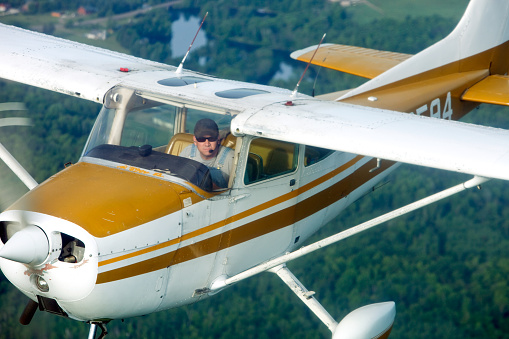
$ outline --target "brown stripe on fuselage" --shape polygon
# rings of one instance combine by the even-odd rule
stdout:
[[[342,102],[365,106],[395,110],[401,112],[413,112],[422,105],[436,98],[445,99],[446,92],[450,91],[452,96],[452,104],[454,113],[452,119],[456,121],[480,104],[477,103],[462,101],[461,96],[465,90],[490,74],[506,74],[509,63],[507,56],[509,52],[509,41],[498,46],[469,57],[462,59],[422,73],[411,76],[345,99]],[[378,101],[370,101],[367,97],[377,97]]]
[[[503,74],[507,72],[509,61],[507,58],[507,53],[509,53],[509,41],[493,48],[463,59],[455,61],[450,63],[394,82],[375,89],[376,90],[384,90],[390,88],[399,87],[427,80],[433,79],[452,74],[459,73],[463,73],[475,71],[484,71],[488,70],[492,75],[498,73]],[[507,51],[503,58],[500,57],[500,51]]]
[[[173,264],[177,264],[233,246],[291,225],[305,218],[338,201],[374,177],[394,164],[394,162],[384,161],[379,170],[372,173],[368,172],[376,166],[376,159],[373,159],[362,166],[347,177],[333,185],[330,186],[314,195],[286,208],[228,231],[221,235],[215,236],[227,240],[221,241],[219,247],[208,246],[208,242],[210,238],[183,248],[189,247],[188,252],[180,255],[178,250]],[[214,243],[220,243],[217,239]]]
[[[376,167],[376,159],[372,159],[341,181],[296,204],[223,233],[184,247],[170,253],[147,260],[148,264],[144,265],[145,261],[140,262],[98,274],[97,283],[99,284],[127,278],[132,276],[139,275],[195,259],[202,256],[207,255],[281,229],[297,222],[340,200],[365,183],[393,165],[395,162],[383,161],[380,170],[371,173],[370,170]],[[167,262],[169,257],[173,259],[171,263]]]
[[[252,208],[234,215],[228,218],[183,235],[180,239],[173,239],[169,241],[161,243],[155,246],[99,262],[99,267],[130,258],[164,248],[175,244],[181,241],[185,241],[212,231],[231,223],[237,221],[274,206],[296,197],[301,194],[323,183],[351,167],[363,158],[362,156],[355,156],[355,157],[341,166],[313,181],[295,190],[266,202],[259,204]]]
[[[431,102],[436,99],[440,99],[440,111],[444,110],[447,94],[449,91],[451,95],[452,120],[458,120],[480,104],[476,103],[463,101],[460,99],[466,88],[472,86],[476,83],[484,78],[489,74],[487,70],[481,70],[447,75],[437,78],[430,79],[397,87],[385,87],[378,89],[350,98],[343,101],[353,104],[392,110],[400,112],[411,112],[415,113],[418,108],[427,104],[427,110],[421,115],[430,116]],[[368,97],[377,97],[376,101],[368,100]]]

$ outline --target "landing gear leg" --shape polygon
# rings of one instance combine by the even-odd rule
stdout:
[[[101,333],[98,339],[103,339],[108,333],[104,323],[100,322],[90,322],[90,327],[88,339],[95,339],[95,336],[97,331],[97,327],[98,325],[101,330]]]
[[[331,331],[333,334],[338,324],[334,319],[317,300],[312,296],[316,293],[307,290],[297,278],[291,273],[285,264],[274,267],[270,271],[277,274],[287,285],[306,305]]]
[[[291,273],[287,267],[283,264],[270,269],[270,272],[277,274],[287,285],[305,304],[332,332],[332,339],[374,338],[388,338],[393,324],[396,312],[394,302],[388,302],[368,305],[357,309],[351,312],[338,324],[316,299],[313,297],[314,293],[307,290],[297,278]]]

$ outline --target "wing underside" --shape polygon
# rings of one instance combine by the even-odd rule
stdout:
[[[490,178],[509,179],[509,131],[453,121],[433,118],[336,102],[304,100],[296,101],[295,105],[282,110],[275,104],[271,107],[266,107],[252,114],[241,114],[232,121],[232,130],[237,134],[245,134],[259,136],[331,149],[383,159],[464,173]]]

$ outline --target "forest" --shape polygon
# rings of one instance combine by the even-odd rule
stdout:
[[[340,319],[354,309],[367,304],[392,300],[396,302],[397,313],[391,338],[509,338],[509,219],[509,188],[508,183],[493,180],[484,185],[400,218],[290,263],[290,269],[336,319]],[[326,42],[344,44],[405,53],[416,53],[447,35],[455,27],[456,19],[436,15],[421,15],[417,4],[415,11],[397,19],[382,16],[367,23],[358,17],[359,9],[324,0],[286,0],[275,2],[260,0],[211,1],[185,0],[167,9],[155,9],[123,21],[106,21],[109,37],[106,42],[114,48],[145,58],[177,65],[182,57],[173,57],[169,42],[174,34],[172,24],[180,15],[201,17],[210,12],[204,26],[207,44],[192,51],[185,68],[224,78],[261,83],[293,89],[305,66],[288,58],[292,51],[317,44],[323,33],[327,33]],[[109,338],[330,338],[330,332],[274,274],[264,273],[239,283],[203,302],[142,317],[113,321],[108,324]],[[40,183],[71,162],[78,160],[100,106],[93,103],[6,81],[0,81],[0,117],[22,116],[31,118],[34,126],[2,127],[0,141]],[[380,188],[356,202],[314,236],[312,242],[469,179],[463,175],[402,164]],[[0,338],[86,338],[89,325],[39,311],[28,327],[17,323],[27,299],[0,274]],[[301,92],[310,94],[316,79],[316,93],[321,94],[357,86],[365,80],[331,71],[311,68],[301,86]],[[0,22],[18,23],[26,28],[53,10],[76,10],[81,1],[36,1],[30,11],[15,18],[0,18]],[[466,117],[465,121],[509,129],[509,112],[506,108],[483,105]],[[97,8],[96,17],[106,17],[136,9],[146,3],[140,0],[112,1],[87,0],[86,4]],[[2,190],[1,207],[5,208],[26,190],[2,162],[0,167]],[[80,20],[62,30],[55,21],[54,35],[69,37],[69,28],[82,29]],[[284,62],[294,71],[285,79],[274,77]],[[3,109],[2,103],[21,102],[27,107],[23,110]],[[456,10],[464,11],[466,0]],[[90,29],[100,28],[95,23]]]

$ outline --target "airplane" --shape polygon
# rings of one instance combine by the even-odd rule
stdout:
[[[447,37],[419,53],[411,55],[333,44],[322,44],[293,52],[292,57],[307,63],[361,76],[369,80],[355,89],[312,97],[290,90],[216,78],[179,67],[170,66],[1,24],[0,77],[103,104],[79,161],[38,184],[5,148],[0,146],[0,157],[30,190],[0,215],[0,268],[11,283],[30,299],[19,321],[27,325],[37,309],[90,324],[89,338],[106,336],[105,325],[112,320],[144,315],[193,303],[213,296],[236,283],[263,272],[275,273],[329,329],[333,338],[388,338],[397,312],[393,300],[360,307],[337,322],[287,267],[286,263],[414,210],[480,185],[491,179],[508,180],[509,131],[463,123],[456,121],[482,103],[509,105],[507,50],[509,46],[509,2],[502,0],[471,0],[458,25]],[[314,243],[302,246],[314,233],[392,173],[401,162],[472,175],[472,179]],[[227,187],[214,187],[208,167],[178,154],[194,142],[192,131],[199,118],[212,118],[222,131],[222,147],[229,147],[235,153]],[[421,143],[408,143],[401,140],[427,140]]]

